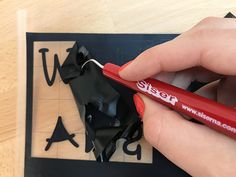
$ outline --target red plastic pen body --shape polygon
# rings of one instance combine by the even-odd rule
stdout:
[[[236,139],[236,110],[232,108],[216,102],[212,100],[205,98],[190,92],[176,87],[154,79],[146,79],[141,81],[135,82],[128,81],[124,80],[119,77],[118,72],[120,67],[110,63],[106,63],[108,64],[104,65],[103,72],[104,75],[120,83],[123,85],[143,94],[144,94],[150,98],[165,105],[193,118],[214,129],[224,134]]]

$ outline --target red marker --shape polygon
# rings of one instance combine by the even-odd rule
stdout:
[[[232,108],[206,98],[176,87],[166,83],[153,79],[149,78],[141,81],[127,81],[120,78],[118,73],[120,66],[115,65],[110,63],[105,64],[104,66],[99,63],[94,59],[90,59],[82,65],[82,69],[85,64],[91,61],[93,62],[103,69],[103,74],[107,77],[112,79],[127,87],[132,89],[145,95],[152,99],[188,116],[189,116],[218,131],[235,139],[236,139],[236,110]]]

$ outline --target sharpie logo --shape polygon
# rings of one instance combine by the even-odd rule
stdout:
[[[153,95],[153,96],[158,98],[168,103],[169,103],[174,106],[178,101],[178,99],[174,96],[170,95],[163,91],[159,91],[158,89],[154,87],[149,83],[146,83],[148,82],[141,80],[143,81],[138,81],[136,85],[137,85],[137,86],[141,91],[146,92],[151,95]]]

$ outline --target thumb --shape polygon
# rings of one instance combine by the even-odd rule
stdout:
[[[236,148],[236,141],[235,141],[204,126],[190,122],[182,118],[178,113],[167,108],[140,94],[134,94],[134,101],[136,108],[143,120],[144,131],[144,135],[146,139],[151,145],[157,149],[170,160],[178,166],[186,171],[193,176],[232,176],[236,172],[233,161],[236,159],[236,153],[234,149]],[[226,171],[222,170],[222,164],[226,164],[229,165]],[[219,161],[218,157],[222,158]]]

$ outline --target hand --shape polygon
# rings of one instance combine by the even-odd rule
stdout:
[[[208,82],[210,83],[196,92],[199,94],[227,105],[234,107],[236,106],[236,19],[227,19],[210,17],[203,20],[191,29],[171,41],[153,47],[143,52],[134,60],[120,70],[119,75],[124,79],[133,81],[140,80],[150,77],[155,77],[158,79],[185,89],[195,80],[203,82]],[[188,173],[193,176],[228,176],[236,176],[236,141],[205,126],[191,122],[185,119],[178,113],[166,107],[155,102],[140,94],[135,94],[134,99],[137,110],[143,118],[144,131],[144,135],[147,141],[170,160]]]

